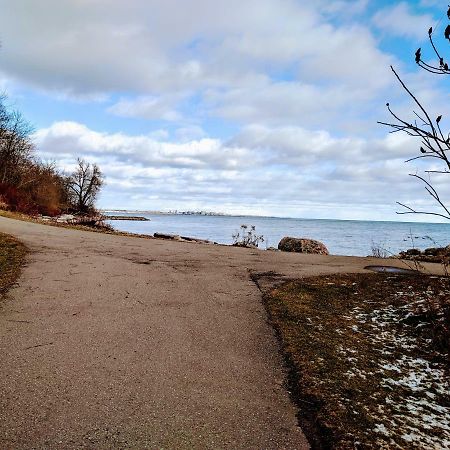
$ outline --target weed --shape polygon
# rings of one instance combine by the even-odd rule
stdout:
[[[236,231],[232,236],[233,240],[233,246],[250,247],[258,247],[260,243],[264,242],[264,238],[263,235],[257,235],[255,231],[255,225],[250,225],[242,224],[240,227],[240,231]]]

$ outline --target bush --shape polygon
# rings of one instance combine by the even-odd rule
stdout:
[[[240,231],[235,232],[232,236],[233,240],[233,246],[250,247],[258,247],[260,242],[261,243],[265,241],[263,235],[257,235],[255,231],[255,226],[251,225],[249,226],[245,224],[240,226]]]

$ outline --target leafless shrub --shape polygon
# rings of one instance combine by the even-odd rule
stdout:
[[[255,231],[255,226],[251,225],[242,224],[240,227],[240,231],[236,231],[232,236],[233,240],[233,246],[252,247],[258,247],[260,243],[264,242],[264,238],[263,235],[257,235]]]
[[[392,254],[385,248],[384,248],[383,244],[376,243],[372,240],[371,249],[371,256],[378,258],[383,258],[383,259],[387,258]]]

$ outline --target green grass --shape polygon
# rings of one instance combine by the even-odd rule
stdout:
[[[27,251],[26,247],[20,242],[11,236],[1,233],[0,234],[0,296],[3,296],[7,291],[19,277],[21,268],[24,262]]]

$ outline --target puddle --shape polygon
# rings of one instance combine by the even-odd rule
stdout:
[[[402,275],[416,275],[420,273],[419,271],[411,269],[406,269],[392,266],[370,265],[365,267],[365,269],[381,273],[392,273]]]

